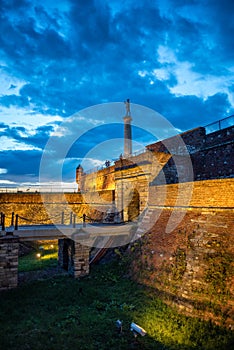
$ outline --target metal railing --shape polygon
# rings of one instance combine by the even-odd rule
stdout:
[[[106,169],[107,168],[113,166],[115,161],[119,159],[117,157],[116,159],[112,159],[112,161],[110,161],[109,165],[104,165],[106,164],[99,166],[97,166],[93,168],[87,170],[87,172],[85,169],[84,174],[86,175],[96,172],[100,170]]]
[[[46,226],[50,225],[55,225],[55,223],[63,225],[71,225],[75,228],[77,224],[82,224],[85,228],[87,223],[99,223],[102,221],[99,219],[92,218],[85,214],[85,213],[80,216],[72,212],[64,214],[64,212],[58,213],[52,217],[45,218],[38,220],[34,218],[30,217],[25,217],[13,212],[6,214],[2,212],[0,214],[0,231],[5,231],[6,227],[6,218],[11,216],[11,223],[10,227],[14,227],[15,230],[18,230],[20,226],[25,226],[25,224],[31,226],[37,225],[37,227],[42,225]],[[70,223],[65,223],[65,221]]]
[[[221,130],[234,125],[234,115],[231,115],[231,116],[221,119],[215,122],[209,124],[205,126],[204,126],[206,130],[206,134],[209,134],[219,130]]]
[[[116,158],[111,161],[109,166],[104,165],[100,166],[97,166],[86,171],[84,171],[85,176],[86,175],[97,172],[97,171],[102,170],[114,165],[115,161],[119,160],[120,158],[121,160],[121,156],[120,154],[119,158]],[[147,149],[145,148],[138,150],[132,153],[129,157],[130,158],[141,154],[147,152]]]
[[[146,146],[145,148],[139,150],[132,153],[131,156],[133,156],[133,157],[147,152]]]
[[[84,171],[85,176],[86,175],[97,172],[97,171],[102,170],[107,167],[103,165],[104,166],[97,166],[86,171]]]

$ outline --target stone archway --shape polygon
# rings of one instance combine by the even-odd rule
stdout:
[[[138,189],[134,189],[132,192],[131,196],[131,200],[128,205],[128,209],[127,211],[128,217],[128,221],[137,221],[138,217],[140,213],[140,196],[138,191],[136,190]]]

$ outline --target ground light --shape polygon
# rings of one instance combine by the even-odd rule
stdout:
[[[146,335],[146,331],[140,326],[136,324],[133,321],[130,326],[130,329],[133,333],[136,338],[137,336],[138,335],[144,336]]]

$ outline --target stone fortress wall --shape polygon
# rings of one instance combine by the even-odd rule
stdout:
[[[36,221],[45,221],[50,219],[43,204],[44,200],[60,222],[60,212],[65,211],[66,220],[69,220],[69,214],[72,210],[79,218],[84,213],[90,217],[103,220],[107,211],[118,211],[123,221],[136,221],[144,232],[132,245],[130,249],[132,276],[140,282],[149,285],[162,293],[166,301],[193,315],[199,315],[216,320],[232,327],[234,323],[234,279],[233,275],[234,233],[234,154],[233,150],[234,126],[208,134],[205,129],[200,127],[169,139],[158,142],[146,147],[146,151],[138,155],[117,160],[114,165],[98,171],[85,174],[80,167],[76,177],[81,192],[68,194],[50,193],[42,196],[38,193],[0,193],[0,211],[8,214],[6,220],[9,225],[11,211]],[[183,214],[183,218],[171,232],[167,232],[167,225],[172,213]],[[188,159],[192,166],[193,174],[187,169]],[[179,142],[180,137],[185,142],[186,150]],[[180,174],[178,179],[178,166]]]
[[[138,224],[143,230],[142,236],[131,245],[131,272],[133,277],[141,283],[149,285],[160,292],[168,303],[171,303],[188,314],[211,318],[228,326],[234,327],[234,259],[234,178],[234,127],[232,126],[206,135],[205,128],[200,127],[163,141],[147,146],[145,153],[116,161],[115,168],[101,170],[94,174],[82,175],[80,179],[84,193],[89,189],[92,177],[93,191],[103,187],[111,189],[113,202],[119,211],[123,208],[123,220],[134,221],[138,219]],[[171,232],[167,232],[167,226],[172,215],[183,215],[182,219]],[[186,147],[181,143],[181,137]]]

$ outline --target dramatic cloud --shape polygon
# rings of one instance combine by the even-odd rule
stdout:
[[[179,130],[186,130],[224,118],[234,113],[234,43],[233,39],[234,25],[234,3],[230,0],[211,0],[201,1],[163,0],[138,2],[130,0],[121,1],[81,0],[63,0],[59,1],[35,0],[0,0],[0,161],[0,169],[7,169],[0,172],[0,181],[25,182],[25,178],[35,180],[43,150],[49,138],[61,123],[79,110],[94,105],[107,102],[119,102],[129,98],[135,103],[154,109],[163,115]],[[104,140],[96,133],[90,138],[84,138],[78,147],[73,147],[66,163],[69,174],[90,147]],[[101,130],[107,140],[114,133],[109,127]],[[78,120],[78,128],[85,122],[92,128],[95,115],[87,121]],[[89,165],[99,164],[103,159],[89,157]],[[121,152],[122,143],[115,151],[109,158],[115,158]],[[121,124],[124,111],[124,104],[123,111],[113,122]],[[20,154],[24,154],[27,166],[21,167]],[[106,123],[107,118],[103,117],[102,123]],[[142,134],[142,141],[148,138]]]

